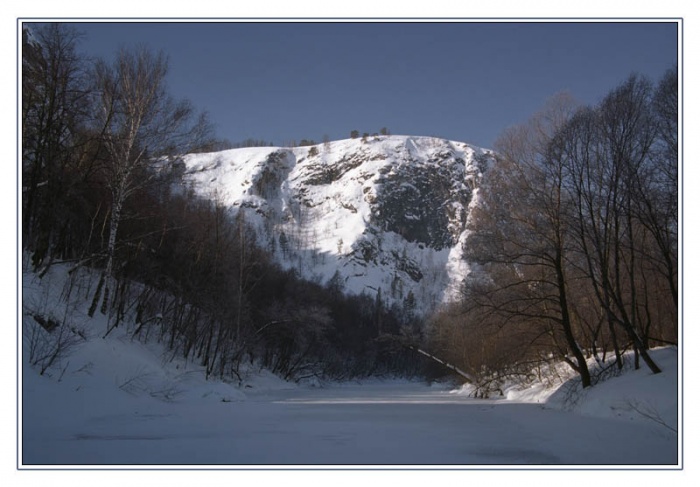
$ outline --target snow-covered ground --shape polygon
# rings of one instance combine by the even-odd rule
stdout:
[[[593,417],[546,408],[539,404],[470,399],[421,384],[390,381],[312,389],[301,388],[253,393],[224,402],[217,394],[200,393],[168,403],[145,395],[138,397],[107,392],[98,388],[83,392],[66,390],[66,384],[40,384],[35,375],[25,386],[25,408],[22,459],[25,464],[130,465],[409,465],[477,466],[484,465],[673,465],[677,464],[676,434],[640,418],[635,421]]]
[[[653,376],[645,369],[631,371],[579,394],[574,404],[566,387],[509,391],[503,399],[480,400],[442,386],[403,381],[375,381],[339,384],[289,384],[251,365],[239,385],[204,379],[201,367],[169,356],[159,344],[134,341],[123,326],[103,338],[107,327],[104,318],[87,319],[81,306],[65,308],[57,299],[62,289],[60,267],[40,281],[27,272],[23,284],[24,353],[22,358],[19,463],[20,467],[47,466],[262,466],[285,465],[446,466],[468,468],[479,466],[645,466],[678,467],[681,459],[678,449],[677,352],[673,347],[652,351],[665,372]],[[43,374],[29,364],[29,329],[44,333],[29,315],[39,310],[56,313],[62,310],[85,337]]]

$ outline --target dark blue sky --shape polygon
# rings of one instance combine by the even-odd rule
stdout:
[[[490,148],[501,130],[525,120],[556,92],[567,91],[584,103],[595,103],[634,71],[655,81],[677,62],[677,25],[673,23],[375,23],[81,23],[76,27],[86,35],[81,49],[88,54],[110,58],[119,47],[140,44],[166,51],[170,58],[169,88],[175,96],[189,98],[198,108],[208,111],[220,137],[236,142],[251,137],[281,144],[306,137],[320,141],[326,133],[332,139],[348,138],[351,129],[372,133],[385,126],[394,134],[435,135]]]

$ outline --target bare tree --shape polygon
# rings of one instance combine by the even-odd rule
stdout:
[[[620,367],[622,366],[615,328],[619,327],[629,339],[635,351],[655,373],[661,371],[648,354],[648,332],[654,320],[665,320],[658,312],[664,305],[660,295],[664,294],[655,283],[660,268],[670,279],[669,289],[673,302],[677,303],[673,281],[675,275],[672,237],[674,226],[672,217],[658,218],[660,214],[672,213],[673,209],[663,204],[667,197],[658,191],[658,176],[663,173],[652,162],[653,147],[658,135],[657,126],[651,108],[652,86],[646,79],[632,76],[608,95],[598,107],[580,112],[560,134],[555,145],[559,148],[557,156],[569,171],[568,190],[575,202],[574,228],[580,253],[585,261],[585,271],[594,289],[600,305],[605,311]],[[664,184],[665,193],[678,194],[670,185]],[[661,267],[654,262],[663,262]]]
[[[676,307],[678,303],[677,275],[678,237],[678,76],[676,68],[667,72],[657,86],[652,101],[652,108],[657,134],[651,157],[653,171],[648,171],[644,174],[646,178],[639,186],[643,188],[639,193],[641,220],[649,229],[658,247],[660,262]]]
[[[677,82],[670,71],[655,89],[647,79],[632,75],[596,107],[574,110],[560,99],[524,125],[507,130],[497,143],[498,156],[471,221],[473,231],[465,247],[475,269],[466,286],[466,320],[475,320],[496,330],[491,339],[502,350],[507,350],[508,342],[503,340],[502,330],[518,334],[523,346],[541,350],[547,344],[579,373],[584,387],[593,383],[584,354],[613,349],[620,368],[625,347],[634,348],[636,367],[641,357],[653,373],[661,370],[648,353],[650,342],[672,343],[677,329],[677,116]],[[498,364],[499,353],[488,355],[480,354],[492,364]]]
[[[165,82],[169,63],[163,52],[155,54],[144,48],[134,50],[120,50],[112,66],[103,61],[97,63],[95,71],[97,90],[97,119],[101,129],[103,143],[108,156],[103,166],[104,177],[111,196],[111,208],[104,277],[105,293],[99,285],[90,310],[92,316],[102,293],[104,297],[101,312],[106,312],[110,281],[113,273],[117,236],[125,201],[135,192],[150,182],[152,175],[148,170],[150,165],[169,155],[190,151],[207,136],[209,128],[205,116],[195,118],[194,109],[188,101],[175,101],[167,92]]]
[[[570,240],[567,218],[570,202],[564,191],[565,170],[561,162],[550,156],[550,143],[555,134],[574,112],[575,105],[571,98],[562,94],[550,100],[545,109],[524,124],[507,130],[497,141],[496,148],[499,156],[490,176],[491,186],[484,192],[483,203],[475,212],[472,222],[473,232],[467,245],[469,258],[488,268],[488,279],[474,282],[467,292],[472,307],[490,311],[492,316],[500,316],[503,323],[521,324],[530,323],[530,344],[540,343],[537,337],[548,336],[555,351],[580,375],[583,387],[591,386],[591,377],[575,326],[570,293],[571,279],[569,262]]]
[[[87,119],[87,102],[88,90],[86,80],[85,61],[77,52],[77,45],[80,38],[80,33],[64,24],[54,23],[38,25],[32,24],[23,30],[22,54],[22,154],[23,204],[22,227],[25,244],[33,247],[33,262],[35,267],[41,264],[46,256],[54,252],[67,250],[59,239],[63,238],[61,229],[70,220],[67,215],[71,197],[75,197],[73,189],[76,183],[79,161],[76,148],[80,142],[79,132]]]

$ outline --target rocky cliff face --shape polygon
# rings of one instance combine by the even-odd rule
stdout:
[[[259,244],[269,248],[283,266],[296,268],[305,277],[325,282],[333,277],[340,278],[347,292],[377,294],[380,290],[386,302],[401,304],[412,295],[420,309],[427,311],[452,297],[469,268],[462,257],[462,243],[471,207],[478,192],[479,182],[492,157],[492,152],[463,143],[429,137],[381,136],[364,139],[351,139],[299,148],[248,148],[184,156],[182,182],[203,197],[215,198],[235,211],[244,210],[246,220],[254,226]]]

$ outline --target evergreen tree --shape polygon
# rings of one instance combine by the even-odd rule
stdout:
[[[284,257],[287,258],[289,255],[289,241],[284,231],[282,231],[279,236],[279,246],[282,251]]]

